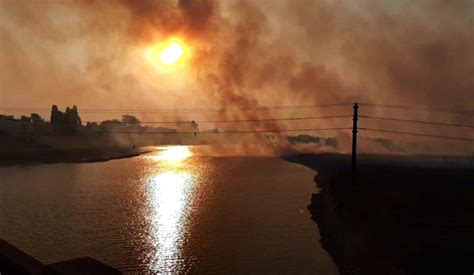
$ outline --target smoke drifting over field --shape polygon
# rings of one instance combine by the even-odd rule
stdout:
[[[75,103],[84,108],[163,108],[186,107],[197,108],[216,107],[225,109],[229,107],[250,108],[257,106],[315,104],[339,102],[376,102],[413,105],[469,108],[474,88],[474,31],[474,1],[361,1],[221,1],[199,0],[155,1],[149,0],[69,1],[14,1],[2,0],[0,4],[0,66],[4,72],[0,77],[0,105],[44,107],[54,102],[62,105]],[[170,72],[158,71],[145,61],[142,54],[145,48],[169,37],[180,37],[190,46],[192,54],[183,68]],[[315,109],[279,112],[259,112],[260,117],[297,116],[314,114]],[[415,113],[409,117],[462,121],[464,117]],[[252,127],[297,127],[309,124],[305,122],[252,124]],[[350,120],[311,122],[315,126],[350,126]],[[317,110],[318,114],[351,114],[350,106],[342,109]],[[230,113],[227,118],[245,117],[255,118],[258,114]],[[202,117],[225,116],[215,113],[192,115]]]

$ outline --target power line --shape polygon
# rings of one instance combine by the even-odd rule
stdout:
[[[393,133],[398,134],[402,134],[416,136],[428,137],[437,138],[450,139],[455,140],[470,141],[474,141],[474,138],[466,138],[449,136],[435,135],[426,134],[418,133],[406,132],[400,131],[386,130],[382,129],[364,128],[359,128],[357,129],[364,130],[378,132]]]
[[[343,130],[348,130],[353,128],[347,127],[338,127],[336,128],[313,128],[291,129],[277,129],[255,130],[240,130],[230,131],[208,132],[201,132],[185,131],[181,132],[175,131],[149,131],[145,132],[129,131],[95,131],[92,133],[105,134],[113,134],[118,133],[122,134],[124,133],[128,134],[132,133],[137,134],[191,134],[195,135],[202,134],[237,134],[260,133],[267,133],[288,132],[292,132],[315,131],[320,131]]]
[[[187,124],[192,122],[201,123],[227,123],[250,122],[259,122],[282,121],[306,120],[321,119],[325,119],[346,118],[353,117],[349,115],[338,115],[336,116],[322,116],[300,117],[278,118],[249,119],[225,120],[203,120],[181,121],[148,121],[132,122],[110,121],[106,121],[106,123],[123,124],[142,124],[140,123],[147,124]],[[99,122],[101,121],[84,121],[84,123],[102,123],[105,121]]]
[[[246,108],[233,107],[219,108],[195,108],[185,109],[187,108],[179,109],[81,109],[80,112],[83,113],[119,113],[123,112],[127,113],[210,113],[215,112],[219,113],[234,112],[250,112],[255,111],[278,110],[306,109],[332,107],[347,106],[353,103],[330,103],[328,104],[302,105],[292,105],[270,106],[265,106]],[[3,106],[5,107],[0,107],[0,109],[14,111],[14,110],[23,111],[31,110],[40,111],[49,111],[52,109],[46,108],[39,108],[17,107],[7,107]]]
[[[435,125],[450,126],[454,127],[473,128],[474,130],[474,125],[461,124],[449,123],[439,122],[435,122],[416,120],[403,119],[391,118],[374,116],[370,116],[362,115],[358,117],[373,119],[384,120],[392,121],[407,122],[424,124]]]
[[[427,107],[414,106],[400,105],[377,104],[369,103],[360,103],[360,105],[369,107],[380,108],[398,109],[409,110],[421,111],[434,112],[450,113],[457,114],[470,115],[474,115],[474,110],[456,109],[445,108]]]
[[[345,118],[349,118],[353,116],[347,115],[338,115],[336,116],[322,116],[300,117],[278,118],[250,119],[224,120],[204,120],[194,121],[199,124],[200,123],[229,123],[252,122],[260,122],[283,121],[311,120],[320,119],[328,119]],[[83,121],[83,123],[90,123],[113,124],[125,124],[123,125],[132,124],[188,124],[194,122],[192,121],[135,121],[131,122],[113,121]],[[20,128],[23,126],[43,127],[47,127],[51,126],[51,123],[45,124],[34,124],[27,122],[21,122],[20,121],[21,125],[15,126],[5,126],[2,128]],[[76,125],[76,122],[56,122],[62,124],[69,124]]]

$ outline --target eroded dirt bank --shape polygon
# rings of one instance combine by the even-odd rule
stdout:
[[[341,274],[471,274],[474,270],[474,202],[474,163],[472,157],[462,157],[380,156],[368,155],[359,157],[357,179],[353,185],[350,167],[350,156],[333,154],[291,156],[286,159],[308,166],[318,172],[314,180],[322,190],[319,194],[314,194],[308,207],[319,226],[323,247],[330,253],[340,270]]]

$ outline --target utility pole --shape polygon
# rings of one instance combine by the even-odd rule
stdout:
[[[357,143],[357,139],[358,125],[357,127],[358,119],[358,111],[359,107],[357,102],[353,106],[353,125],[352,134],[353,132],[352,141],[352,169],[353,179],[355,179],[357,166],[356,163]]]

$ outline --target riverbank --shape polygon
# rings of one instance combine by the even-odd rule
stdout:
[[[317,171],[315,181],[322,190],[319,194],[314,194],[308,208],[318,224],[323,247],[328,251],[338,266],[341,274],[472,274],[474,267],[474,174],[472,157],[450,157],[368,156],[360,156],[358,160],[358,172],[355,185],[353,184],[350,167],[350,155],[322,154],[320,155],[301,155],[288,157],[287,160],[305,165]]]
[[[46,265],[39,261],[33,257],[9,243],[1,239],[0,240],[0,274],[41,274],[45,275],[76,274],[118,274],[116,275],[123,274],[114,268],[94,259],[89,257],[85,257],[68,260]]]
[[[141,146],[136,147],[131,143],[126,146],[121,145],[118,143],[113,143],[106,139],[89,139],[77,137],[61,137],[58,141],[52,137],[49,139],[45,138],[29,139],[22,138],[3,135],[0,135],[0,166],[19,165],[27,165],[57,163],[73,163],[106,161],[114,159],[134,157],[152,151],[151,147]]]
[[[19,165],[49,164],[52,163],[72,163],[95,162],[99,162],[117,159],[135,157],[152,151],[151,149],[143,148],[132,149],[116,148],[109,148],[105,149],[67,150],[56,150],[52,149],[27,152],[22,152],[11,154],[0,154],[0,166]]]

